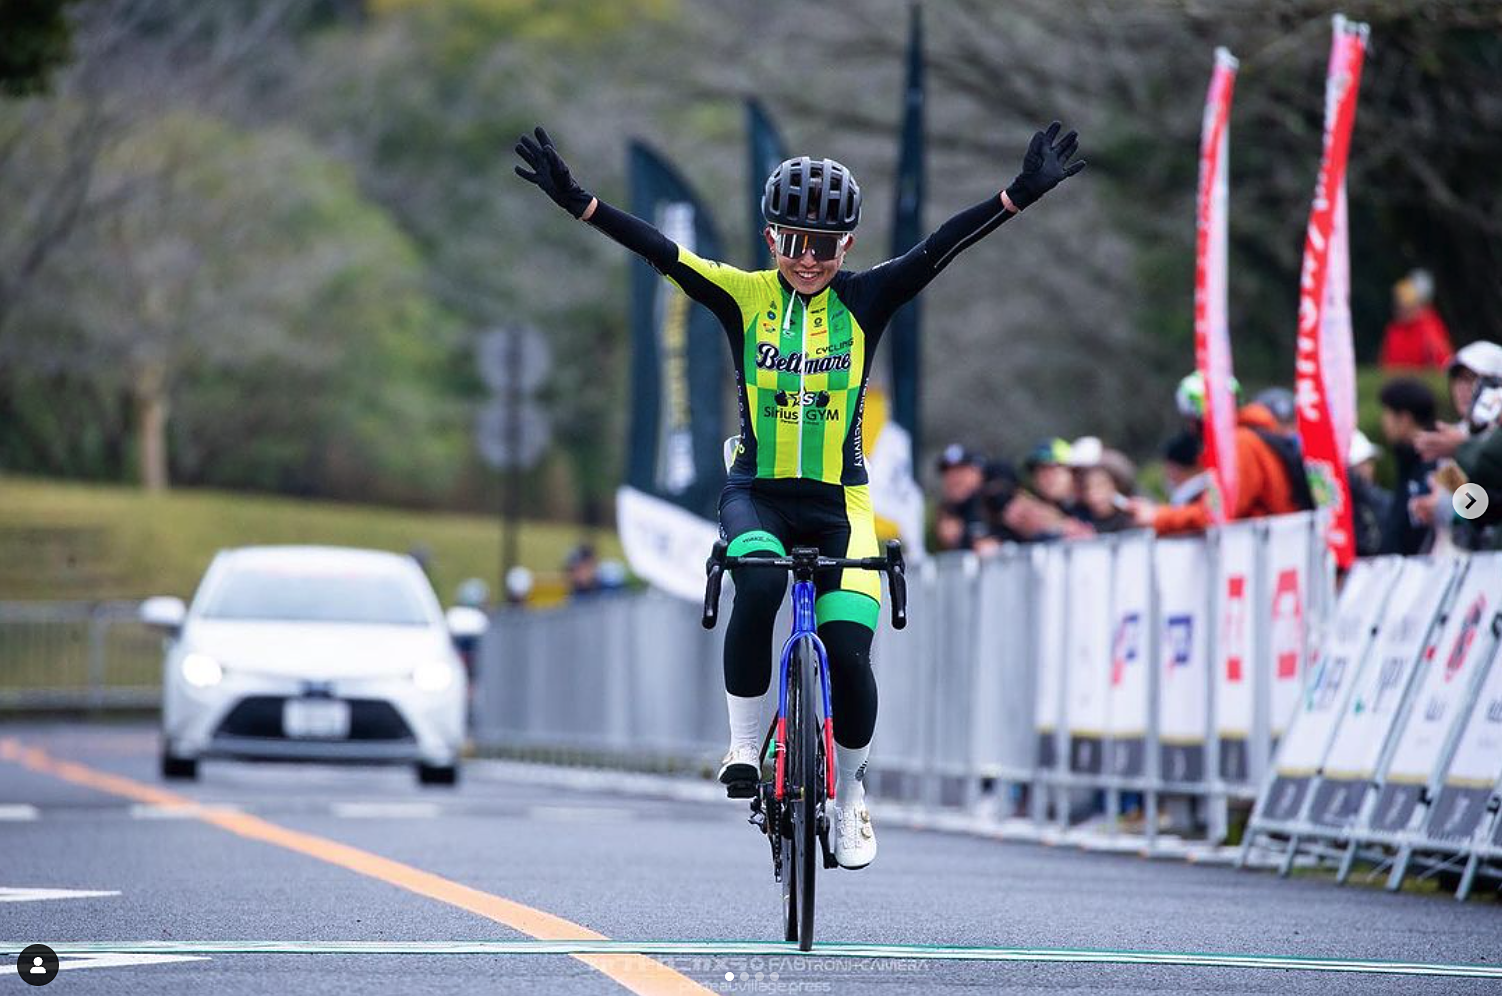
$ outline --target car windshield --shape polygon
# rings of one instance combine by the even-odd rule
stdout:
[[[403,625],[424,625],[430,622],[424,600],[411,580],[398,574],[256,567],[234,570],[213,589],[201,615],[207,618],[224,619],[299,621]]]

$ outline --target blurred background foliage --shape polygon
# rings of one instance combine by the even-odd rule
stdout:
[[[556,364],[543,398],[554,424],[553,450],[526,478],[529,514],[595,524],[607,521],[625,437],[626,253],[563,215],[511,175],[515,136],[541,121],[589,188],[622,203],[626,141],[641,135],[682,167],[716,215],[730,262],[747,264],[742,96],[760,96],[793,148],[842,158],[861,176],[869,208],[851,264],[868,267],[887,255],[907,19],[904,0],[818,4],[716,0],[94,0],[88,3],[0,0],[0,470],[92,480],[194,485],[466,510],[494,508],[495,475],[474,456],[470,426],[487,393],[474,370],[474,338],[489,328],[525,321],[551,339]],[[1089,169],[1063,192],[977,246],[930,289],[924,306],[927,442],[955,440],[1014,457],[1040,436],[1095,433],[1141,457],[1172,427],[1171,385],[1191,364],[1193,209],[1199,126],[1213,46],[1225,43],[1243,60],[1231,125],[1231,312],[1237,371],[1250,389],[1290,380],[1302,234],[1319,155],[1331,3],[1318,0],[1135,3],[956,0],[926,8],[930,227],[1009,181],[1032,129],[1057,116],[1080,130]],[[1359,358],[1374,359],[1393,280],[1415,265],[1431,268],[1455,342],[1502,337],[1502,87],[1502,5],[1482,1],[1350,0],[1340,9],[1373,25],[1350,168],[1353,304]]]

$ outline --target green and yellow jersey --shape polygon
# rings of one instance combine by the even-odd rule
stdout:
[[[955,216],[903,256],[864,271],[839,271],[827,287],[808,297],[793,290],[777,270],[749,272],[701,258],[672,242],[647,223],[599,201],[590,223],[639,254],[688,295],[712,310],[727,334],[738,391],[740,439],[731,478],[798,479],[847,486],[867,483],[861,434],[864,394],[879,338],[896,310],[918,293],[961,250],[986,234],[1011,216],[995,197]]]

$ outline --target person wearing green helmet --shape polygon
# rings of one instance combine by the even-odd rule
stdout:
[[[1279,433],[1277,420],[1262,404],[1252,403],[1238,408],[1233,450],[1237,477],[1236,501],[1227,518],[1240,519],[1295,512],[1313,507],[1296,442]],[[1129,499],[1128,510],[1137,526],[1154,529],[1160,536],[1201,532],[1215,522],[1208,494],[1202,494],[1198,499],[1180,507],[1162,506],[1143,498]],[[1190,432],[1203,439],[1206,411],[1206,393],[1202,375],[1197,370],[1181,380],[1175,393],[1175,403]],[[1240,384],[1231,378],[1232,392],[1239,404],[1241,397]]]

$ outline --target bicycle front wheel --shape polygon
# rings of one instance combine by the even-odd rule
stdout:
[[[798,918],[798,941],[800,950],[810,951],[813,941],[815,898],[815,875],[820,853],[817,832],[818,813],[822,775],[818,763],[820,728],[819,716],[815,704],[820,687],[820,679],[816,669],[816,653],[811,639],[802,639],[795,649],[793,668],[799,691],[797,717],[789,716],[789,746],[795,772],[789,783],[795,794],[793,798],[794,861],[796,870]]]

